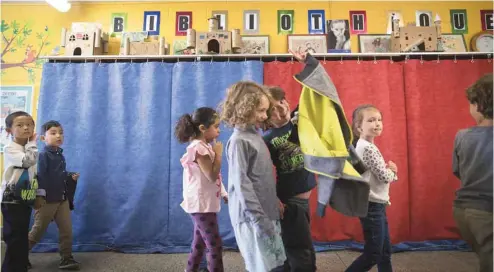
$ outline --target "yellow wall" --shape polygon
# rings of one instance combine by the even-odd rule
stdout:
[[[293,2],[209,2],[169,3],[165,2],[145,3],[85,3],[73,4],[72,9],[66,13],[61,13],[46,4],[24,4],[2,3],[1,16],[9,25],[14,19],[22,26],[29,21],[32,32],[24,42],[23,46],[17,47],[17,52],[10,52],[4,55],[3,60],[7,63],[21,62],[24,58],[25,50],[28,44],[33,45],[32,49],[39,51],[39,41],[36,37],[36,32],[50,35],[46,41],[52,43],[44,48],[41,55],[48,55],[60,42],[60,32],[62,27],[70,27],[72,22],[97,22],[102,23],[105,30],[110,28],[111,13],[122,12],[128,13],[127,31],[142,31],[143,11],[161,11],[161,25],[160,34],[166,38],[168,43],[173,44],[174,39],[184,39],[184,37],[175,37],[175,12],[180,11],[193,11],[193,27],[197,30],[207,30],[207,20],[213,10],[228,10],[228,28],[243,28],[243,10],[254,9],[260,10],[260,34],[270,35],[270,53],[285,53],[287,49],[286,36],[277,35],[277,10],[281,9],[294,10],[295,34],[306,34],[308,30],[307,11],[311,9],[325,9],[326,19],[348,19],[350,10],[367,10],[368,33],[382,34],[386,32],[387,24],[387,10],[401,10],[404,22],[410,22],[415,21],[415,10],[431,10],[434,14],[438,12],[443,22],[443,33],[451,33],[449,9],[467,9],[469,33],[465,37],[468,43],[471,36],[481,30],[480,9],[492,9],[492,2],[377,2],[311,2],[307,1]],[[33,105],[37,104],[41,71],[41,67],[35,68],[33,63],[22,67],[2,69],[1,85],[35,85],[35,97]],[[110,53],[117,54],[119,45],[118,40],[110,40]],[[352,52],[358,52],[357,36],[351,36]],[[31,68],[35,71],[35,79],[33,83],[29,83],[27,70]],[[2,52],[6,43],[2,42]]]

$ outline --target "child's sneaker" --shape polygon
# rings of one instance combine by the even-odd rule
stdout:
[[[62,258],[59,267],[59,269],[76,270],[78,270],[81,264],[74,260],[73,256],[69,256],[71,257]]]

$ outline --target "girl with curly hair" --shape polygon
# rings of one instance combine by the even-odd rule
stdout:
[[[268,117],[268,113],[271,107],[270,96],[263,87],[253,82],[241,81],[231,86],[227,91],[226,97],[220,106],[221,110],[221,118],[228,126],[233,127],[234,131],[226,146],[226,152],[229,170],[228,176],[229,210],[231,221],[239,249],[246,265],[246,270],[251,272],[264,271],[277,271],[282,268],[286,257],[281,236],[280,217],[280,212],[279,202],[276,193],[276,184],[273,172],[272,163],[269,151],[258,130],[263,127]]]

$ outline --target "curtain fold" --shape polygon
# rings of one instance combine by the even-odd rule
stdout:
[[[466,88],[472,84],[484,74],[493,72],[492,63],[486,60],[461,60],[457,61],[447,60],[423,62],[416,60],[411,60],[404,66],[405,78],[406,118],[406,123],[408,135],[410,177],[410,195],[411,231],[408,239],[414,241],[452,239],[460,238],[452,216],[452,205],[456,190],[461,183],[452,173],[452,157],[454,138],[457,131],[475,124],[469,113],[469,104],[465,94]]]
[[[75,210],[72,214],[73,221],[74,249],[84,251],[96,251],[110,248],[123,251],[142,252],[161,251],[166,245],[166,237],[169,221],[168,191],[170,156],[170,94],[173,64],[159,63],[123,63],[101,64],[94,63],[74,64],[48,63],[44,65],[36,131],[40,132],[41,125],[50,119],[58,120],[63,126],[65,135],[64,154],[66,158],[68,171],[81,172],[75,199]],[[57,229],[55,224],[51,224],[45,237],[35,249],[39,251],[55,250],[58,246]]]
[[[399,168],[399,181],[391,185],[391,205],[388,210],[388,216],[392,241],[394,243],[405,240],[409,235],[409,223],[408,160],[403,77],[403,66],[399,63],[392,63],[388,61],[369,62],[345,61],[341,63],[337,61],[322,63],[326,70],[333,80],[340,96],[347,118],[350,123],[353,110],[360,104],[371,103],[381,110],[384,120],[384,128],[383,135],[375,140],[387,162],[392,159]],[[327,215],[323,218],[318,217],[315,212],[317,193],[313,192],[311,196],[312,233],[315,240],[321,242],[332,242],[319,245],[323,247],[336,248],[343,246],[358,247],[358,245],[350,243],[331,243],[335,241],[350,240],[362,241],[363,237],[360,224],[357,218],[346,217],[329,209]],[[298,63],[280,63],[273,62],[265,64],[265,85],[279,85],[286,91],[288,100],[293,108],[298,102],[301,86],[293,79],[293,75],[302,69],[302,65]]]
[[[259,61],[248,61],[246,62],[199,62],[195,63],[187,62],[181,62],[174,65],[171,93],[171,119],[170,182],[168,187],[170,216],[169,237],[168,237],[170,245],[185,252],[189,250],[192,239],[193,228],[192,221],[179,205],[182,200],[182,177],[183,169],[180,163],[180,158],[184,154],[186,145],[180,145],[173,135],[175,123],[182,114],[189,113],[200,107],[211,107],[216,109],[219,103],[225,96],[226,89],[235,82],[242,80],[251,80],[263,84],[263,63]],[[220,233],[222,237],[224,246],[228,248],[236,248],[236,243],[228,212],[228,206],[222,203],[220,212],[218,216]],[[228,186],[227,162],[224,151],[221,170],[224,185],[227,190]],[[221,126],[221,131],[219,139],[225,146],[231,134],[232,129]]]

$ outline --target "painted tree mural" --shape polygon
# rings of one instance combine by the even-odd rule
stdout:
[[[44,31],[35,33],[35,39],[33,42],[33,31],[31,27],[31,23],[25,23],[22,25],[14,20],[9,23],[2,19],[1,26],[1,31],[3,43],[2,42],[3,47],[1,50],[1,70],[3,75],[8,71],[6,70],[15,68],[19,69],[23,69],[27,72],[27,76],[30,83],[34,83],[36,76],[35,69],[41,69],[44,62],[44,60],[38,58],[41,54],[51,44],[48,42],[49,34],[48,27],[45,27]],[[6,55],[20,51],[24,49],[24,56],[15,61],[7,62],[4,60]],[[35,45],[31,43],[36,43]]]

